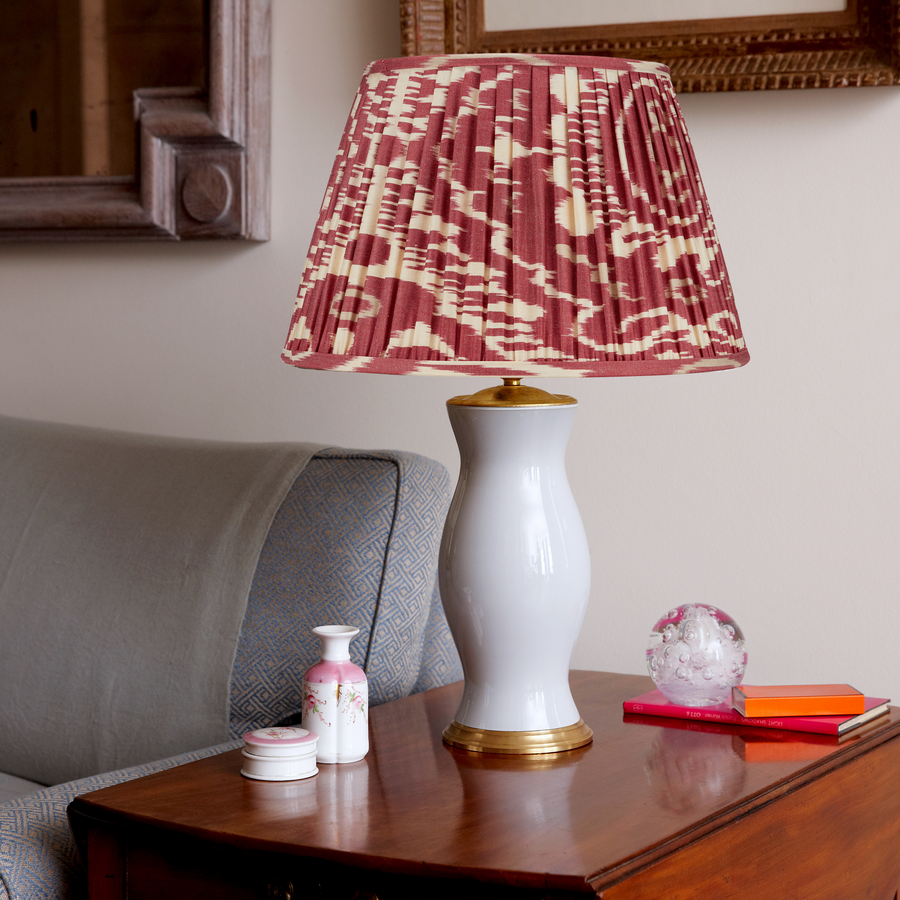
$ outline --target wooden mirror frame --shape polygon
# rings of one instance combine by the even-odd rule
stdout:
[[[656,60],[670,66],[675,91],[684,92],[887,85],[900,83],[900,0],[849,0],[846,11],[756,17],[588,26],[539,30],[485,31],[484,0],[401,0],[402,51],[404,55],[525,52],[582,54]]]
[[[241,239],[263,241],[269,238],[270,76],[270,0],[210,0],[209,92],[188,88],[152,88],[135,92],[137,151],[136,176],[16,178],[0,178],[0,241]]]

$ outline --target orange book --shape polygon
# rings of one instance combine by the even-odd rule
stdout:
[[[752,686],[743,684],[732,689],[732,706],[744,717],[856,715],[865,711],[865,696],[847,684]]]

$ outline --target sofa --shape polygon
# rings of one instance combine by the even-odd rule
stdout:
[[[240,746],[240,735],[268,724],[299,722],[302,674],[320,655],[314,626],[338,622],[359,627],[350,655],[368,674],[371,705],[460,679],[462,673],[436,590],[437,553],[449,496],[448,474],[438,463],[408,452],[350,450],[311,444],[250,444],[163,438],[0,417],[0,900],[84,897],[83,870],[66,822],[66,806],[79,794]]]

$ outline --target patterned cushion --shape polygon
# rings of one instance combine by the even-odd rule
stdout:
[[[418,683],[441,684],[461,677],[458,658],[434,589],[438,548],[449,495],[448,475],[441,465],[416,454],[331,449],[318,452],[297,480],[275,518],[262,551],[250,595],[232,676],[230,736],[288,718],[300,709],[302,673],[319,657],[320,645],[311,628],[321,624],[351,624],[361,630],[350,646],[353,659],[367,671],[372,705],[408,695]],[[421,677],[423,661],[435,670]],[[427,659],[422,659],[428,625]]]
[[[58,785],[35,792],[0,805],[0,900],[80,900],[87,897],[86,879],[77,849],[68,827],[66,808],[75,796],[233,749],[242,743],[237,741],[151,763]]]
[[[421,664],[418,678],[411,693],[416,693],[445,685],[463,679],[461,662],[456,647],[449,633],[449,629],[441,602],[438,584],[436,580],[433,588],[431,609],[426,625]]]

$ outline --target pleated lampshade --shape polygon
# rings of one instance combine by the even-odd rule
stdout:
[[[665,65],[581,56],[469,55],[381,60],[366,69],[343,136],[311,244],[283,358],[298,367],[386,373],[607,376],[678,373],[738,367],[748,359],[729,279],[694,156]]]

